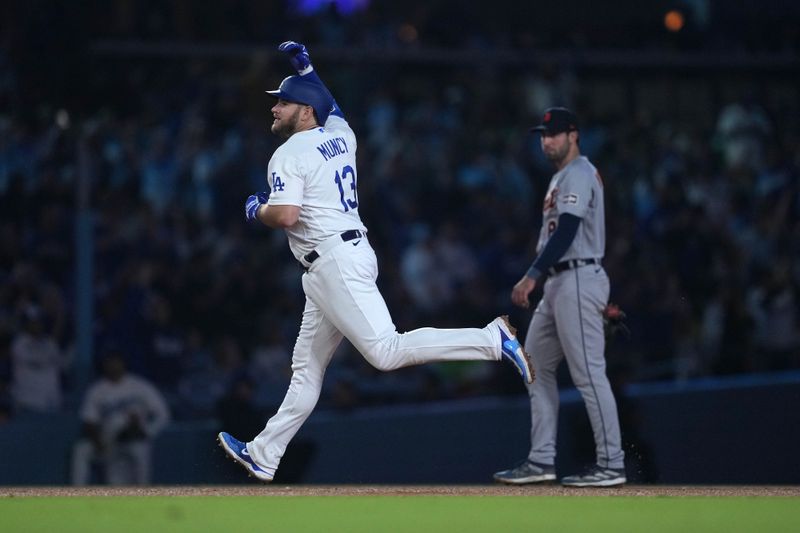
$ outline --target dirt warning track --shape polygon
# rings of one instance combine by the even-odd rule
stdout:
[[[697,496],[720,497],[800,497],[800,486],[688,486],[666,485],[631,485],[615,488],[569,488],[556,485],[515,486],[495,485],[451,485],[447,486],[431,485],[408,486],[402,485],[253,485],[176,486],[122,487],[42,487],[38,486],[14,487],[0,487],[0,498],[31,497],[84,497],[88,496],[107,497],[140,496],[366,496],[405,496],[428,495],[457,496],[555,496],[630,497]]]

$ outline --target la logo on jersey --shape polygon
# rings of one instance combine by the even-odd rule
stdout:
[[[275,191],[283,191],[284,189],[284,184],[279,176],[276,175],[276,172],[272,172],[273,183],[272,190]]]

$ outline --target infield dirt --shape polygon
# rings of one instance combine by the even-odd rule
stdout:
[[[515,486],[495,485],[453,485],[449,486],[427,485],[416,486],[384,485],[216,485],[208,486],[93,487],[0,487],[0,498],[29,497],[140,496],[355,496],[361,495],[378,496],[414,496],[418,495],[471,496],[577,496],[607,497],[624,496],[658,497],[669,496],[750,497],[800,497],[800,486],[687,486],[631,485],[615,488],[568,488],[556,485]]]

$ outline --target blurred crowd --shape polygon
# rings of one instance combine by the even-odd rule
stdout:
[[[399,331],[425,326],[448,327],[481,326],[500,313],[509,313],[524,335],[531,312],[512,309],[509,291],[533,260],[544,191],[552,171],[529,128],[549,105],[571,105],[581,118],[581,150],[598,166],[606,184],[607,247],[605,265],[612,281],[611,298],[626,311],[631,336],[612,340],[607,350],[611,372],[621,380],[647,381],[800,368],[800,268],[800,119],[798,90],[777,96],[755,77],[745,91],[712,99],[703,116],[650,106],[632,81],[620,82],[635,97],[610,111],[594,78],[564,66],[505,69],[490,65],[410,66],[391,61],[366,66],[327,59],[316,63],[359,138],[359,207],[380,263],[380,286]],[[271,101],[262,94],[291,72],[279,57],[256,55],[234,60],[102,58],[80,69],[87,77],[64,87],[82,90],[93,99],[77,111],[45,99],[31,106],[28,73],[0,47],[0,288],[0,419],[23,411],[50,412],[74,408],[76,344],[76,249],[77,183],[89,182],[93,248],[94,356],[122,350],[129,370],[150,380],[165,395],[175,418],[192,418],[269,411],[279,405],[288,384],[292,346],[302,315],[301,273],[281,232],[246,224],[242,208],[248,194],[265,188],[266,163],[280,141],[268,132]],[[382,374],[369,367],[345,341],[328,369],[321,405],[343,409],[364,405],[525,392],[515,375],[505,366],[476,363],[430,365]],[[710,73],[699,82],[718,87],[725,82]]]

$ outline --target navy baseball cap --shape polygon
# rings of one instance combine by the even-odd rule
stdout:
[[[266,91],[266,93],[276,98],[282,99],[287,101],[311,106],[314,110],[320,125],[324,125],[329,115],[333,110],[333,99],[324,86],[297,75],[293,75],[285,78],[281,83],[277,90]]]
[[[564,132],[575,131],[579,130],[577,118],[573,112],[566,108],[562,107],[554,107],[546,110],[540,125],[531,128],[531,132],[539,132],[551,134],[556,134]]]

